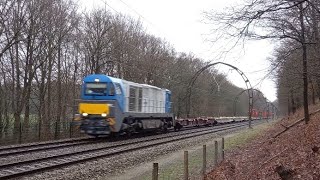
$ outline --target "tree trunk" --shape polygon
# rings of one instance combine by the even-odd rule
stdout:
[[[50,129],[50,127],[49,126],[51,122],[52,114],[52,92],[53,94],[52,87],[52,77],[53,65],[54,65],[53,56],[55,55],[51,54],[48,58],[48,65],[47,82],[47,90],[46,109],[46,113],[44,117],[44,121],[42,123],[44,131],[45,133],[46,131],[49,135]]]
[[[59,40],[58,49],[58,59],[57,66],[58,70],[57,85],[57,93],[58,97],[57,112],[56,122],[55,133],[57,139],[59,137],[60,127],[61,122],[62,106],[62,98],[61,81],[61,43]]]
[[[21,106],[21,92],[20,79],[21,71],[20,73],[19,56],[19,47],[17,43],[15,46],[15,57],[13,62],[12,62],[15,67],[13,70],[13,72],[15,68],[16,72],[15,75],[17,76],[13,78],[13,93],[15,89],[15,94],[12,100],[13,100],[12,105],[13,103],[14,117],[14,133],[17,133],[19,130],[20,123],[21,121],[20,117],[22,109]],[[14,77],[14,72],[13,75]]]
[[[304,23],[303,4],[305,3],[300,3],[299,7],[300,15],[301,33],[301,39],[303,54],[302,53],[303,67],[303,91],[304,105],[304,109],[305,123],[308,123],[309,119],[311,118],[309,118],[308,99],[308,86],[307,61],[307,49],[305,39],[305,28]]]
[[[4,122],[4,117],[3,117],[5,106],[4,108],[5,102],[4,104],[5,99],[4,92],[4,86],[1,82],[0,80],[0,140],[2,140],[3,134],[4,124],[3,120]]]
[[[317,62],[316,64],[318,67],[319,69],[320,65],[320,43],[319,28],[319,24],[318,22],[319,20],[317,16],[318,14],[317,10],[312,6],[311,5],[312,11],[311,10],[312,22],[312,28],[314,32],[315,43],[314,49],[316,53]],[[316,79],[317,88],[316,90],[317,92],[318,98],[320,101],[320,79],[318,76]],[[316,5],[316,0],[315,0],[311,2],[314,3],[312,4]],[[313,94],[315,90],[313,88]],[[319,76],[319,73],[316,74]]]

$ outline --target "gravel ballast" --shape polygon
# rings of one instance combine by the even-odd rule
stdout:
[[[163,159],[169,155],[188,148],[201,145],[213,140],[214,139],[234,132],[237,130],[231,130],[221,133],[214,133],[210,134],[187,139],[175,142],[148,148],[141,150],[122,154],[107,158],[102,158],[98,160],[90,161],[69,166],[63,168],[37,174],[26,176],[20,179],[120,179],[128,179],[124,177],[132,178],[133,174],[131,173],[127,175],[126,172],[130,172],[129,170],[142,165],[149,162],[153,162],[160,159]],[[147,171],[147,169],[138,168],[142,171]],[[139,173],[135,174],[139,176]]]

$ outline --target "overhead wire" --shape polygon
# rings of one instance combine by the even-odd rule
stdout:
[[[122,62],[117,62],[117,63],[125,66],[131,68],[133,68],[140,71],[141,72],[149,73],[150,74],[154,75],[158,77],[164,78],[170,81],[175,82],[178,84],[185,84],[185,82],[181,81],[171,80],[173,79],[168,79],[168,77],[150,72],[145,71],[138,67],[135,67],[131,65],[128,65]],[[124,43],[130,46],[135,50],[138,50],[138,47],[129,43],[125,41],[122,43]],[[116,10],[110,5],[105,1],[107,0],[100,0],[102,1],[109,7],[117,13],[120,13]],[[210,94],[211,92],[198,88],[194,87],[194,89],[201,91],[204,91]],[[113,49],[119,52],[122,52],[117,48],[115,48]],[[186,84],[186,88],[188,85],[189,84]]]
[[[117,63],[130,68],[133,68],[142,72],[148,73],[158,77],[166,79],[172,82],[176,82],[179,86],[179,84],[184,84],[187,88],[188,84],[187,85],[186,82],[174,80],[172,79],[167,79],[169,78],[162,75],[164,74],[158,74],[151,72],[145,71],[138,67],[135,67],[131,65],[128,65],[123,62],[117,62]],[[142,18],[146,20],[146,18],[142,16],[142,15],[132,8],[122,0],[120,0],[121,2],[130,8],[135,12]],[[102,1],[110,8],[117,13],[121,14],[119,12],[109,4],[108,4],[106,0],[100,0]],[[192,88],[194,89],[203,92],[205,92],[209,94],[213,94],[210,91],[195,87]],[[138,47],[129,43],[125,41],[122,43],[124,43],[130,46],[135,50],[138,50]],[[118,48],[114,48],[115,51],[121,52]],[[227,75],[230,71],[230,69],[229,68]]]
[[[120,0],[120,2],[121,2],[135,13],[140,17],[150,24],[155,27],[155,25],[150,21],[146,18],[133,8],[131,6],[124,2],[124,0]],[[257,73],[259,72],[268,70],[271,66],[271,64],[269,67],[255,71],[249,72],[250,73]],[[259,84],[260,84],[260,88],[262,83],[265,79],[266,79],[268,75],[267,75],[260,80],[260,83],[257,84],[256,87]],[[233,48],[235,48],[233,47],[238,43],[234,44],[234,46],[232,46],[232,48],[227,51],[228,52]],[[230,70],[226,73],[228,74]],[[223,62],[225,59],[224,57],[224,59]]]
[[[157,26],[142,15],[140,14],[142,13],[140,13],[129,5],[122,0],[119,1],[122,3],[130,9],[140,17],[146,21],[148,23],[159,30],[160,30]]]

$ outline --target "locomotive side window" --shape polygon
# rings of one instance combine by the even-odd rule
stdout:
[[[122,94],[121,87],[119,83],[115,83],[115,90],[117,95],[121,95]]]
[[[107,84],[105,83],[87,83],[85,89],[85,94],[88,95],[96,95],[105,96],[107,93]]]

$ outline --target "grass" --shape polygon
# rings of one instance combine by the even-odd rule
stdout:
[[[184,173],[184,159],[183,161],[184,154],[182,150],[181,152],[176,155],[175,154],[173,158],[172,156],[172,161],[165,163],[159,163],[159,179],[164,180],[183,179]],[[202,144],[199,144],[199,146],[191,147],[193,148],[188,149],[188,161],[189,177],[192,179],[198,179],[202,177],[203,153]],[[212,142],[207,144],[207,151],[206,155],[207,163],[207,171],[211,167],[213,167],[214,161],[214,146]],[[149,170],[151,171],[145,173],[139,177],[134,179],[142,179],[144,180],[151,179],[152,175],[152,170]],[[219,159],[221,154],[220,148],[219,150],[219,157],[218,155]],[[221,142],[219,142],[219,148],[221,147]]]
[[[183,150],[180,151],[175,153],[169,154],[165,157],[160,157],[162,158],[152,161],[159,163],[159,171],[158,177],[162,180],[166,179],[170,180],[175,179],[183,179],[184,173],[184,155]],[[256,137],[260,134],[265,131],[275,123],[272,122],[267,123],[256,126],[252,129],[248,129],[242,130],[232,135],[225,137],[225,149],[231,149],[236,147],[240,147],[244,145]],[[190,179],[202,179],[202,165],[203,151],[202,147],[203,143],[198,143],[184,150],[188,150],[188,156],[189,164],[188,162],[189,176]],[[142,164],[141,167],[139,167],[129,170],[135,172],[142,168],[145,170],[140,171],[140,173],[133,175],[129,172],[122,174],[126,177],[130,177],[135,180],[147,180],[152,179],[152,163]],[[217,138],[206,142],[207,150],[207,157],[206,155],[207,163],[207,172],[214,167],[214,141],[217,140],[218,142],[218,157],[220,161],[222,153],[221,150],[221,138]]]
[[[184,172],[184,168],[183,151],[175,155],[169,156],[172,160],[169,162],[159,163],[159,179],[163,180],[166,179],[170,180],[175,179],[183,179]],[[244,145],[262,133],[274,123],[267,123],[256,126],[252,129],[241,130],[240,132],[225,138],[225,150],[231,149],[236,147],[240,147]],[[188,149],[189,171],[189,177],[192,179],[197,179],[201,178],[202,166],[202,157],[203,159],[202,150],[202,143]],[[220,138],[207,142],[207,170],[209,170],[213,167],[214,161],[214,141],[218,140],[219,149],[219,153],[218,157],[220,158],[221,152],[220,150],[221,144]],[[143,173],[138,177],[133,178],[135,179],[148,180],[152,178],[152,168],[150,171]]]
[[[182,152],[179,158],[178,158],[173,162],[165,164],[159,164],[159,179],[164,180],[183,179],[184,171],[184,162],[182,158],[183,157],[183,153]],[[199,175],[201,174],[202,162],[202,149],[200,149],[193,151],[189,151],[189,155],[188,160],[189,160],[188,164],[190,177],[194,177],[195,175]],[[141,177],[138,179],[142,179],[146,180],[151,178],[151,174],[150,172],[147,174],[145,174]]]
[[[266,123],[256,126],[255,127],[251,129],[247,129],[233,135],[229,137],[225,138],[225,150],[229,150],[234,148],[237,147],[241,147],[252,140],[256,137],[264,132],[271,126],[274,124],[274,120],[273,122]]]

